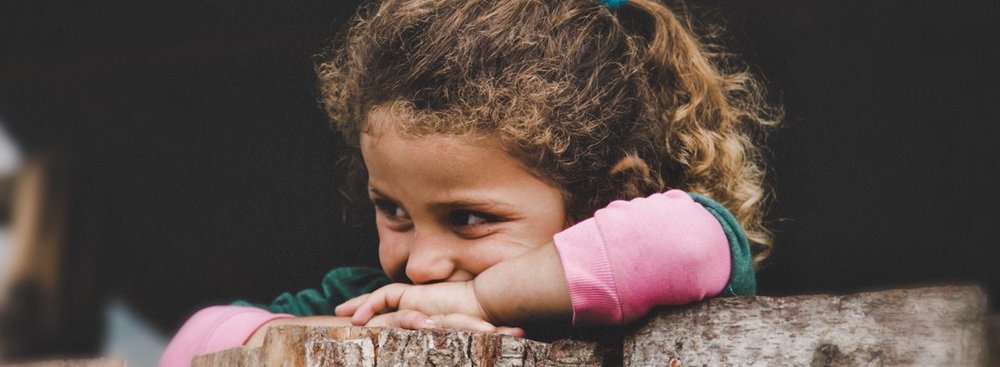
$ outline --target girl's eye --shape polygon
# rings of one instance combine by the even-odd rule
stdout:
[[[478,212],[461,210],[463,211],[457,211],[450,214],[450,223],[457,228],[473,226],[500,221],[499,218],[488,214]]]
[[[408,213],[400,206],[390,201],[382,199],[374,199],[373,202],[377,209],[387,216],[391,219],[398,220],[410,220]]]
[[[396,218],[403,219],[409,219],[409,217],[408,213],[400,207],[399,206],[395,206],[394,210],[393,210],[391,215]]]

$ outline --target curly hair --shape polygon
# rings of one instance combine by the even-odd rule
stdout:
[[[497,137],[505,149],[538,176],[562,187],[569,218],[583,220],[613,200],[639,197],[673,188],[704,194],[728,207],[742,224],[754,246],[756,262],[766,257],[771,247],[771,235],[762,222],[766,195],[761,151],[755,140],[757,133],[777,123],[778,110],[765,104],[761,87],[747,71],[697,37],[685,19],[655,0],[632,0],[624,7],[611,9],[593,0],[385,0],[362,8],[343,34],[344,39],[321,58],[317,68],[321,101],[333,124],[352,148],[347,161],[358,185],[367,178],[358,150],[360,135],[370,128],[368,117],[374,109],[386,108],[401,116],[397,128],[410,134],[453,134]]]

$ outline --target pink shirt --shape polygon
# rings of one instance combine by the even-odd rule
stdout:
[[[654,306],[691,303],[719,294],[728,282],[731,264],[728,240],[721,225],[715,217],[683,191],[673,190],[629,201],[616,201],[596,212],[594,217],[579,223],[555,235],[555,242],[565,273],[573,306],[573,325],[615,325],[629,322],[648,313]],[[242,345],[256,330],[270,320],[293,316],[284,314],[273,314],[261,309],[237,306],[215,306],[201,310],[189,319],[170,342],[160,362],[161,367],[188,366],[194,356],[216,352]]]
[[[629,322],[646,314],[655,306],[686,304],[719,294],[729,280],[731,261],[728,239],[718,220],[700,204],[693,201],[689,195],[679,189],[627,201],[615,201],[605,208],[597,211],[593,217],[555,235],[555,242],[564,270],[573,306],[573,322],[575,326],[596,325],[615,325]]]
[[[252,307],[232,306],[213,306],[200,310],[188,319],[170,342],[160,360],[160,367],[172,367],[189,366],[195,356],[213,353],[240,346],[260,327],[273,319],[295,317],[291,315],[271,313],[265,310]]]

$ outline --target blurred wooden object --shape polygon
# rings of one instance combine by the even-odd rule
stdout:
[[[238,348],[195,358],[195,367],[238,366],[324,366],[328,365],[383,366],[459,365],[470,366],[593,366],[610,365],[643,366],[985,366],[988,362],[986,298],[978,287],[931,287],[841,295],[818,295],[783,297],[746,297],[718,298],[685,307],[664,308],[626,333],[621,348],[582,341],[560,340],[550,344],[506,336],[458,331],[412,331],[384,328],[328,328],[286,327],[271,330],[261,348]],[[607,350],[620,350],[621,356],[601,355]]]
[[[28,159],[17,175],[11,205],[11,258],[10,267],[5,269],[4,281],[0,286],[0,343],[0,359],[27,359],[44,357],[46,350],[59,343],[60,323],[66,320],[61,298],[67,293],[65,274],[61,274],[60,269],[66,258],[68,201],[66,168],[62,159],[57,155],[39,155]]]
[[[46,150],[27,155],[18,172],[11,204],[11,260],[9,268],[2,268],[4,281],[0,286],[0,360],[39,360],[61,356],[97,356],[103,341],[105,323],[103,309],[111,277],[104,269],[101,258],[106,254],[102,237],[94,231],[94,224],[105,219],[99,212],[90,210],[94,200],[85,194],[90,188],[82,184],[84,175],[77,156],[58,150]]]

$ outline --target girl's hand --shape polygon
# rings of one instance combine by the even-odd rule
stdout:
[[[481,306],[476,296],[472,280],[465,282],[447,282],[424,285],[411,285],[400,283],[395,283],[382,287],[371,293],[356,297],[336,307],[335,312],[336,316],[350,317],[353,325],[364,325],[375,315],[397,310],[414,310],[429,315],[463,314],[487,321],[491,321]]]
[[[517,257],[500,262],[477,275],[473,280],[461,282],[447,282],[419,285],[396,283],[385,286],[371,293],[354,298],[335,308],[336,316],[349,317],[353,325],[365,325],[374,315],[399,310],[415,310],[427,315],[464,314],[493,324],[516,325],[527,325],[538,322],[570,324],[573,316],[573,307],[558,251],[552,242]]]
[[[523,328],[497,327],[490,323],[475,295],[473,284],[469,282],[447,282],[428,285],[410,285],[399,283],[390,284],[371,293],[356,297],[338,306],[335,310],[336,316],[349,317],[353,325],[377,326],[389,326],[416,329],[428,327],[461,329],[488,332],[494,332],[517,336],[524,336]],[[412,312],[422,315],[431,315],[421,319]],[[380,319],[392,315],[387,319]]]

